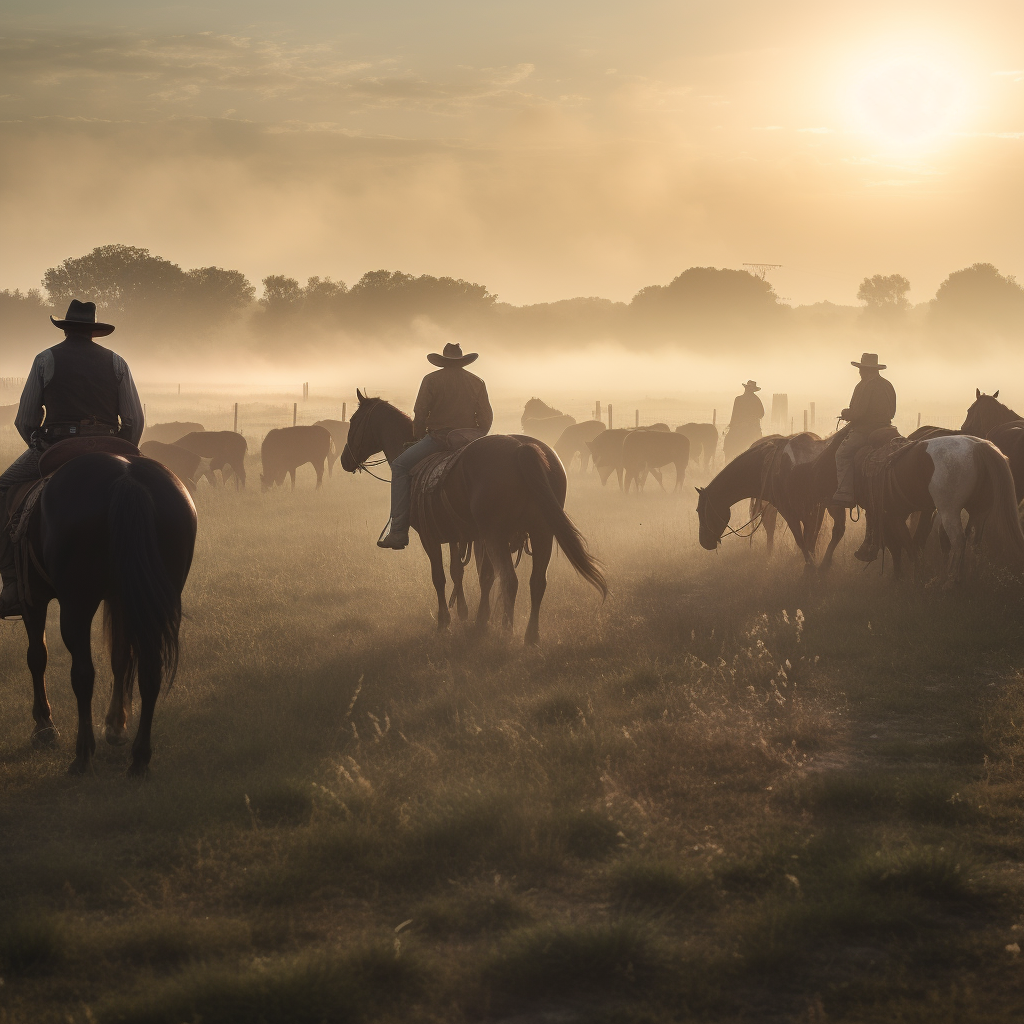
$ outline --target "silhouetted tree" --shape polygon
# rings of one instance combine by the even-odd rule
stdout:
[[[932,321],[939,327],[960,330],[973,328],[999,332],[1024,330],[1024,290],[1012,276],[1002,276],[994,265],[987,263],[976,263],[970,267],[951,273],[940,286],[930,309]]]
[[[910,288],[910,281],[900,274],[883,275],[877,274],[869,278],[865,277],[857,291],[857,299],[865,303],[867,312],[871,314],[892,316],[906,311],[911,305],[906,296]]]

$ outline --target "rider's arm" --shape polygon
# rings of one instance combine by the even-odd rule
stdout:
[[[427,432],[429,412],[434,398],[430,382],[431,374],[423,378],[415,403],[414,410],[413,431],[414,439],[419,440],[423,438]]]
[[[53,375],[53,357],[49,348],[35,357],[24,387],[15,421],[16,429],[26,443],[30,445],[32,434],[41,424],[43,420],[42,398],[44,385]]]
[[[142,436],[145,423],[143,407],[130,370],[126,362],[118,355],[113,353],[115,376],[118,381],[118,412],[122,425],[122,435],[133,444],[138,444]]]
[[[490,405],[485,384],[481,381],[480,393],[478,397],[476,413],[477,427],[485,433],[489,432],[493,422],[493,412]]]

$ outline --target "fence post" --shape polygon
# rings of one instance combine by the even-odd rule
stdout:
[[[790,416],[790,434],[793,434],[795,432],[794,423],[794,417]]]
[[[293,403],[293,428],[297,423],[297,403]]]
[[[598,399],[595,404],[595,408],[594,419],[599,421],[602,419],[601,408],[601,403]]]
[[[803,429],[805,433],[808,431],[808,410],[805,409],[803,412]]]
[[[635,427],[639,427],[639,409],[635,410]]]
[[[234,419],[233,432],[237,432],[238,424],[238,404],[236,401],[234,404]]]
[[[921,415],[920,411],[917,415],[917,427],[920,428],[921,424]]]
[[[816,403],[814,402],[809,402],[810,420],[810,426],[813,431],[815,424],[815,415],[816,411],[815,407]]]
[[[342,404],[342,413],[341,418],[342,422],[346,422],[347,404],[348,403],[344,402]]]
[[[608,430],[613,429],[613,408],[610,402],[607,407],[608,419]]]

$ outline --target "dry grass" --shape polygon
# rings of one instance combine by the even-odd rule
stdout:
[[[54,752],[29,749],[31,693],[20,626],[0,630],[0,1021],[321,1021],[490,1019],[540,1009],[584,1020],[1013,1021],[1024,998],[1019,956],[1006,948],[1024,939],[1021,819],[1024,642],[1016,593],[980,585],[952,599],[840,563],[831,581],[803,576],[791,552],[768,561],[734,542],[717,557],[697,548],[691,502],[654,492],[628,500],[590,479],[572,484],[569,507],[608,568],[614,592],[604,607],[559,558],[553,565],[538,649],[462,626],[437,636],[425,555],[379,553],[373,545],[385,511],[385,488],[369,479],[335,478],[316,494],[307,468],[295,493],[200,489],[200,542],[187,593],[181,673],[157,707],[152,775],[141,786],[124,778],[125,751],[102,748],[91,778],[66,779],[74,722],[67,658],[51,620],[50,696],[63,740]],[[101,667],[97,709],[110,675]]]

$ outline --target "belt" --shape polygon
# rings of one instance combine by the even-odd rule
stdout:
[[[59,423],[43,427],[40,432],[44,440],[49,441],[73,437],[108,436],[115,436],[120,432],[118,426],[94,422],[83,422],[79,423]]]

